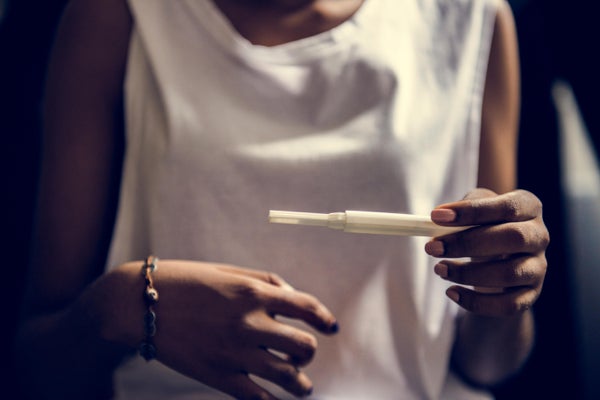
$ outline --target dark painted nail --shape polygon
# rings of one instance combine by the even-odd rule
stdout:
[[[330,330],[331,333],[337,333],[339,330],[339,325],[337,321],[331,325]]]

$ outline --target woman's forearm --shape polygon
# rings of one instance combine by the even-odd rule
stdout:
[[[453,351],[452,360],[453,366],[457,373],[473,384],[489,387],[498,384],[518,371],[525,362],[533,346],[535,329],[533,316],[530,309],[522,313],[508,317],[488,317],[465,312],[458,321],[457,338]]]
[[[115,274],[108,274],[94,283],[73,303],[64,309],[50,313],[25,316],[17,336],[18,364],[24,387],[33,398],[40,399],[99,399],[112,398],[112,376],[115,369],[128,355],[133,354],[134,346],[124,341],[111,340],[118,335],[134,337],[138,334],[133,323],[126,326],[120,322],[135,318],[132,314],[139,310],[138,319],[141,319],[143,305],[140,288],[140,302],[124,300],[122,293],[133,290],[132,281],[115,279]]]

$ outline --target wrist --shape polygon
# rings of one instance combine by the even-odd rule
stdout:
[[[465,311],[461,315],[457,329],[457,336],[452,355],[452,368],[466,381],[472,385],[489,387],[497,384],[516,372],[525,362],[532,348],[535,329],[531,309],[509,316],[484,316]]]
[[[141,294],[145,287],[145,283],[140,274],[140,269],[144,261],[134,261],[123,264],[106,274],[101,284],[105,287],[98,306],[101,324],[100,328],[101,336],[104,340],[124,345],[136,349],[144,336],[143,315],[147,311]]]

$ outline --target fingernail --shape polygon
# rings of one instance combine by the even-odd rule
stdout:
[[[460,297],[459,293],[455,290],[447,290],[446,295],[452,300],[457,303],[459,303]]]
[[[444,279],[448,277],[448,267],[447,265],[442,263],[437,263],[434,268],[434,272],[439,276]]]
[[[434,209],[431,213],[431,217],[433,221],[440,222],[454,222],[456,219],[457,215],[455,211],[450,209]]]
[[[445,251],[443,242],[438,240],[428,242],[425,246],[425,250],[428,254],[433,256],[440,257],[444,255]]]
[[[331,333],[337,333],[339,330],[339,325],[337,321],[331,325],[330,330]]]

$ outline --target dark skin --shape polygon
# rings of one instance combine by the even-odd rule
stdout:
[[[122,90],[132,20],[124,0],[72,0],[61,24],[49,71],[45,105],[45,141],[35,245],[24,316],[18,339],[24,375],[36,398],[106,398],[111,396],[111,376],[117,365],[133,353],[144,335],[138,319],[144,312],[140,274],[141,260],[132,260],[105,274],[104,263],[113,223],[123,147]],[[440,206],[431,213],[435,222],[452,225],[484,225],[473,230],[454,234],[429,243],[425,250],[432,255],[446,259],[435,270],[441,277],[457,283],[492,288],[503,293],[487,294],[458,285],[448,293],[465,309],[454,351],[455,364],[464,375],[481,384],[493,384],[517,370],[530,350],[534,332],[530,309],[540,293],[545,272],[544,252],[548,239],[538,199],[529,192],[514,191],[516,124],[518,116],[518,84],[511,14],[504,8],[499,15],[486,88],[481,146],[480,186],[492,189],[475,191],[461,201]],[[180,260],[162,260],[154,278],[161,297],[156,309],[161,317],[161,328],[154,339],[160,351],[157,360],[176,370],[240,399],[275,398],[249,377],[251,373],[272,381],[298,397],[312,392],[312,381],[300,368],[310,362],[318,346],[314,330],[330,335],[337,330],[336,318],[315,296],[292,289],[281,277],[271,273],[215,263]],[[265,1],[251,10],[246,2],[222,0],[215,2],[236,28],[254,44],[276,45],[316,34],[341,24],[358,9],[362,1]],[[272,315],[283,315],[307,323],[303,330],[278,321]],[[476,262],[465,264],[451,261],[452,257],[478,257]],[[281,357],[264,350],[277,349]],[[194,304],[194,312],[182,305]]]

